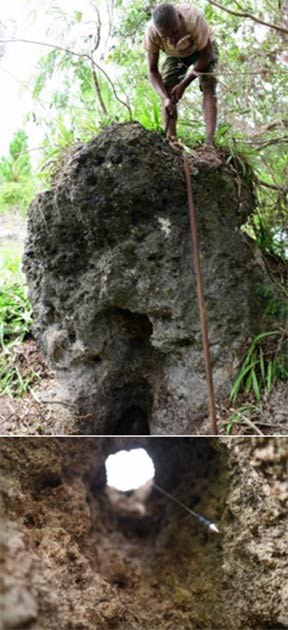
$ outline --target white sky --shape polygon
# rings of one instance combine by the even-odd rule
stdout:
[[[14,132],[23,125],[23,117],[25,113],[31,106],[31,94],[28,80],[30,75],[35,67],[35,47],[29,46],[25,44],[12,43],[6,46],[5,54],[0,61],[0,71],[1,91],[2,97],[0,101],[0,117],[1,123],[0,146],[0,155],[6,152]],[[2,4],[0,15],[1,22],[9,25],[5,33],[5,37],[15,37],[32,38],[45,36],[45,24],[38,23],[37,28],[29,26],[27,18],[27,11],[24,0],[10,0]],[[24,86],[27,81],[27,90]]]
[[[1,88],[0,111],[0,156],[6,153],[14,133],[19,128],[23,127],[23,117],[33,108],[32,101],[33,80],[37,75],[37,59],[44,53],[49,52],[49,48],[22,43],[11,43],[6,45],[5,53],[0,62],[0,80]],[[0,39],[18,38],[56,43],[57,29],[61,21],[56,9],[55,15],[51,10],[53,5],[63,12],[71,15],[76,10],[85,14],[85,22],[91,22],[91,32],[95,31],[95,12],[88,0],[27,0],[2,0],[0,12],[0,24],[4,25],[5,31],[0,30]],[[41,130],[31,123],[30,125],[25,127],[29,137],[29,148],[36,147],[42,137]],[[78,32],[74,32],[75,42],[80,31],[79,44],[81,46],[81,24],[78,25]],[[49,104],[41,98],[42,108],[47,108],[47,118]],[[30,14],[36,6],[37,12],[37,17]],[[49,14],[45,14],[45,9],[48,5],[50,9]],[[49,25],[49,33],[46,32]],[[101,2],[96,3],[101,6]]]
[[[139,448],[128,451],[123,450],[108,457],[105,464],[106,465],[107,485],[111,486],[121,491],[126,491],[136,489],[145,484],[149,480],[154,478],[155,470],[152,460],[144,449]]]

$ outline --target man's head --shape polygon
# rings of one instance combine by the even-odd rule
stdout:
[[[167,3],[163,3],[155,8],[152,14],[153,21],[156,28],[161,37],[168,39],[174,46],[183,36],[183,19],[182,17],[174,5]]]

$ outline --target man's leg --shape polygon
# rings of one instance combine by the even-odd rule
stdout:
[[[216,125],[217,117],[217,108],[216,85],[216,81],[213,79],[203,80],[201,87],[203,94],[203,100],[202,104],[206,129],[206,141],[207,145],[212,146],[214,145],[214,137]]]

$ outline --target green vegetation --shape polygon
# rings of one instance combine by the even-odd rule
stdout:
[[[288,308],[287,291],[284,285],[278,286],[278,292],[271,287],[259,287],[258,291],[260,295],[265,296],[268,300],[266,309],[267,323],[271,323],[274,329],[260,333],[254,337],[242,361],[241,367],[231,389],[230,397],[233,404],[241,401],[240,405],[233,411],[222,425],[227,433],[231,433],[236,426],[243,423],[255,427],[250,419],[255,416],[257,422],[263,413],[263,404],[268,400],[274,385],[278,382],[288,380],[288,330],[287,326]]]
[[[26,288],[24,284],[24,279],[20,270],[21,260],[21,256],[13,251],[3,248],[1,253],[2,261],[0,269],[1,278],[0,301],[0,394],[4,394],[14,397],[22,397],[30,388],[32,384],[38,376],[33,369],[26,369],[24,374],[17,360],[17,348],[23,341],[29,332],[32,324],[32,317],[31,308],[26,293]]]
[[[31,308],[26,293],[26,288],[24,284],[24,278],[20,270],[21,262],[21,255],[16,255],[14,251],[7,247],[2,249],[2,263],[0,269],[1,277],[0,300],[0,342],[3,350],[5,346],[21,342],[30,330],[31,324]]]
[[[288,370],[287,341],[285,338],[285,332],[275,331],[259,333],[253,340],[242,364],[241,369],[231,389],[231,400],[235,402],[242,386],[245,394],[252,392],[258,402],[263,394],[267,397],[270,393],[273,385],[277,379],[288,379]],[[262,341],[269,339],[269,344],[265,346],[261,345]],[[273,336],[277,337],[276,343],[271,342]]]
[[[31,322],[31,308],[26,295],[23,285],[14,282],[10,285],[5,285],[0,291],[0,306],[1,310],[0,329],[0,336],[1,346],[3,347],[9,343],[19,343],[24,339],[30,328]]]
[[[24,375],[21,373],[21,369],[15,364],[15,358],[11,351],[6,350],[0,354],[0,394],[9,396],[12,398],[20,398],[28,392],[31,391],[31,388],[40,377],[33,369],[26,371]]]
[[[255,415],[257,420],[262,412],[261,408],[251,403],[247,403],[239,406],[236,410],[231,413],[226,421],[222,425],[227,435],[232,434],[234,429],[239,427],[239,425],[244,424],[248,425],[250,428],[250,432],[254,434],[255,428],[257,432],[257,425],[253,424],[253,420],[251,420],[251,414],[253,416]]]
[[[9,147],[9,153],[7,157],[3,156],[0,160],[0,213],[11,210],[18,209],[25,212],[35,193],[35,179],[33,178],[31,165],[27,145],[27,136],[23,130],[18,130],[14,135]]]

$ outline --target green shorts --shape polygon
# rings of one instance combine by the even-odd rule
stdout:
[[[179,83],[185,76],[189,67],[197,62],[201,56],[201,51],[197,51],[188,57],[179,57],[167,56],[161,68],[161,73],[165,87],[173,87]],[[212,42],[213,50],[213,60],[208,64],[203,72],[209,72],[213,73],[217,65],[219,57],[219,50],[216,42]],[[202,91],[202,83],[211,79],[216,82],[216,78],[208,75],[200,76],[200,88]]]

